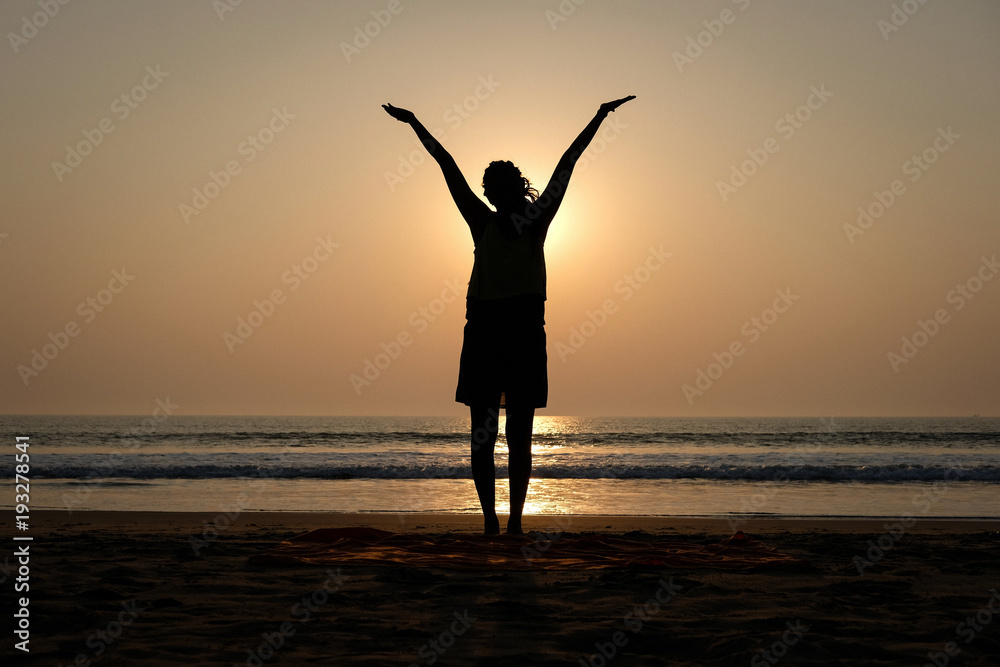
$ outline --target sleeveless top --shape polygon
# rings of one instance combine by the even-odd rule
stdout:
[[[482,235],[475,246],[475,257],[467,297],[483,300],[501,298],[525,294],[536,294],[546,298],[546,277],[543,247],[544,236],[534,233],[530,229],[524,229],[511,240],[506,239],[501,233],[497,223],[497,214],[493,213],[486,225]]]

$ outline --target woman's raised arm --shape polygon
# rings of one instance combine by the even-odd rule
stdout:
[[[423,145],[440,166],[453,199],[463,217],[470,226],[484,224],[486,218],[491,212],[488,206],[472,191],[453,158],[440,143],[420,122],[412,112],[386,103],[383,107],[386,112],[394,118],[410,125]]]
[[[602,104],[595,116],[572,143],[559,160],[547,185],[535,204],[535,219],[531,222],[538,222],[545,228],[550,223],[558,209],[565,194],[571,176],[576,163],[596,134],[601,124],[608,114],[614,111],[623,104],[635,98],[634,94],[630,96]]]

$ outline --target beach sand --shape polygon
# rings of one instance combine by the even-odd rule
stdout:
[[[924,665],[935,655],[938,664],[999,665],[1000,657],[1000,522],[923,520],[887,531],[885,520],[749,520],[738,528],[784,553],[810,560],[812,567],[739,572],[704,569],[639,569],[479,572],[391,567],[257,566],[247,559],[291,537],[316,528],[367,526],[400,532],[480,532],[480,518],[461,515],[246,513],[227,519],[217,514],[35,511],[31,516],[30,569],[30,659],[25,664],[52,665],[411,665],[812,665]],[[726,520],[656,517],[530,516],[524,522],[527,531],[603,534],[699,544],[722,542],[734,532]],[[5,588],[10,591],[14,560],[7,561]],[[7,639],[2,654],[24,657]]]

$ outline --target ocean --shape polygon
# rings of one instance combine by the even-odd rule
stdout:
[[[735,524],[757,517],[927,517],[971,519],[1000,517],[1000,418],[590,418],[536,416],[533,472],[525,514],[583,514],[727,517]],[[468,417],[164,417],[159,421],[130,416],[0,416],[10,455],[3,457],[6,477],[14,480],[15,436],[29,436],[31,509],[233,512],[274,511],[444,513],[480,512],[469,468]],[[497,446],[498,512],[506,512],[506,449],[502,434]],[[12,508],[12,493],[0,501]]]

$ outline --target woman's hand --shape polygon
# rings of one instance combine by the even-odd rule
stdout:
[[[635,95],[631,95],[624,98],[605,103],[600,106],[600,112],[606,115],[607,114],[614,111],[619,107],[630,100],[635,99]]]
[[[383,104],[382,106],[385,111],[394,118],[402,122],[409,124],[415,121],[416,117],[411,111],[394,106],[390,104]]]

